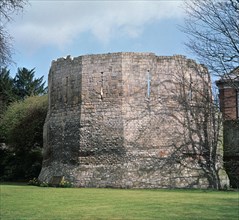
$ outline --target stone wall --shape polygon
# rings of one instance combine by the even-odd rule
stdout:
[[[239,121],[233,120],[228,120],[224,122],[223,132],[224,136],[224,158],[225,168],[227,172],[230,182],[231,187],[239,189],[239,134]]]
[[[188,111],[182,102],[188,102],[187,106],[193,106],[193,99],[200,97],[202,93],[210,89],[210,82],[207,75],[198,74],[205,68],[182,56],[160,57],[152,53],[114,53],[112,54],[88,55],[75,58],[68,57],[53,61],[49,75],[49,109],[44,128],[44,156],[43,167],[39,177],[40,180],[50,182],[53,176],[63,176],[79,187],[107,187],[130,188],[160,188],[164,187],[197,188],[205,188],[210,186],[207,176],[198,162],[202,154],[196,151],[189,141],[191,137],[185,126],[185,115]],[[195,134],[195,143],[199,137]],[[219,162],[219,167],[223,165]]]

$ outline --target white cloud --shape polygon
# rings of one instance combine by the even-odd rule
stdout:
[[[51,45],[63,48],[71,44],[81,33],[88,32],[94,35],[96,39],[104,43],[108,42],[115,36],[120,34],[132,38],[139,36],[143,31],[144,26],[149,23],[161,20],[167,18],[177,18],[182,17],[183,13],[180,7],[181,1],[168,1],[163,1],[30,1],[31,6],[27,8],[21,19],[17,17],[15,22],[11,26],[12,34],[17,42],[27,45],[29,50],[35,50],[42,46]]]

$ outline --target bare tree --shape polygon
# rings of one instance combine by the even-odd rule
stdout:
[[[189,49],[197,56],[201,63],[204,63],[209,69],[213,73],[219,76],[221,76],[229,73],[238,66],[239,60],[239,0],[219,0],[221,1],[209,0],[202,1],[195,0],[185,1],[185,8],[188,16],[185,20],[185,27],[181,29],[188,34],[189,39],[186,44]]]
[[[161,151],[161,156],[165,158],[163,161],[159,158],[153,161],[157,164],[153,166],[172,173],[172,176],[186,175],[189,173],[196,175],[195,181],[188,182],[188,188],[198,183],[194,182],[204,179],[208,182],[210,188],[219,189],[222,187],[220,173],[222,169],[222,148],[220,150],[222,133],[222,118],[217,106],[212,97],[211,82],[209,73],[205,67],[198,65],[192,61],[184,61],[179,59],[177,62],[177,68],[171,75],[170,79],[161,80],[151,87],[162,87],[160,94],[167,94],[160,100],[150,100],[149,109],[150,107],[150,117],[148,112],[148,108],[141,112],[140,119],[136,119],[143,121],[141,131],[136,139],[141,140],[142,145],[154,145],[152,135],[156,135],[158,140],[166,140],[160,147],[165,150]]]
[[[171,116],[185,129],[181,132],[183,139],[178,147],[176,147],[173,157],[177,156],[181,158],[180,162],[182,165],[192,169],[199,168],[204,172],[200,173],[206,178],[211,188],[220,189],[221,187],[221,181],[219,175],[219,173],[222,168],[220,165],[222,161],[222,153],[219,148],[221,144],[221,131],[222,119],[217,107],[214,102],[212,96],[211,83],[210,76],[207,69],[194,63],[189,64],[191,69],[192,69],[194,74],[188,73],[183,69],[183,65],[179,63],[179,68],[174,80],[179,82],[178,84],[172,92],[177,107],[182,111],[179,115],[176,111],[171,112]],[[192,168],[188,161],[193,161],[197,166]]]
[[[22,10],[25,5],[26,5],[27,1],[28,0],[1,0],[0,5],[0,67],[2,67],[12,62],[12,60],[11,53],[12,55],[11,39],[12,39],[8,32],[6,28],[7,23],[8,23],[13,20],[12,16],[20,10]]]
[[[185,1],[185,9],[188,16],[185,20],[185,26],[181,29],[188,35],[189,39],[186,44],[189,49],[196,55],[198,59],[208,67],[211,74],[215,76],[220,77],[220,81],[217,81],[220,91],[220,103],[224,118],[225,121],[223,122],[224,128],[224,159],[225,167],[229,176],[231,184],[234,188],[238,187],[238,162],[237,155],[238,153],[233,146],[238,146],[237,134],[238,132],[237,114],[235,112],[235,117],[229,121],[229,117],[224,110],[230,108],[236,112],[239,87],[238,86],[239,48],[239,0],[208,0],[202,1],[192,0],[190,1]],[[232,90],[232,93],[228,93],[225,97],[222,94],[226,91]],[[234,135],[229,135],[232,130]]]

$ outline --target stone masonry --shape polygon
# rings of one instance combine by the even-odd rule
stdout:
[[[49,104],[48,113],[44,127],[44,146],[43,165],[39,178],[42,181],[50,182],[54,176],[62,176],[79,187],[106,187],[129,188],[167,188],[171,187],[188,188],[205,188],[209,186],[208,179],[195,158],[199,158],[200,154],[190,153],[191,145],[187,144],[187,153],[184,146],[189,142],[185,137],[187,132],[184,123],[185,119],[184,115],[186,111],[182,107],[182,100],[192,102],[194,97],[198,97],[204,90],[206,84],[208,92],[210,85],[210,78],[199,76],[196,70],[206,69],[183,56],[157,56],[152,53],[108,53],[110,54],[88,55],[71,58],[70,56],[53,61],[50,69],[48,86],[49,90]],[[178,99],[183,93],[186,99]]]

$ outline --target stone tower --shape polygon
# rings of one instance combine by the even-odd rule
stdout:
[[[207,187],[211,185],[198,161],[202,160],[203,154],[194,149],[194,145],[189,140],[198,140],[197,135],[187,131],[187,125],[189,116],[188,112],[197,109],[193,107],[198,103],[196,99],[201,100],[202,95],[210,90],[210,80],[205,72],[205,68],[182,56],[157,56],[152,53],[108,53],[110,54],[90,55],[81,56],[72,59],[70,56],[53,61],[49,74],[49,105],[47,118],[44,127],[44,155],[43,166],[39,178],[42,181],[50,182],[54,176],[63,176],[79,187],[108,187],[131,188],[194,187]],[[186,109],[185,105],[192,109]]]

